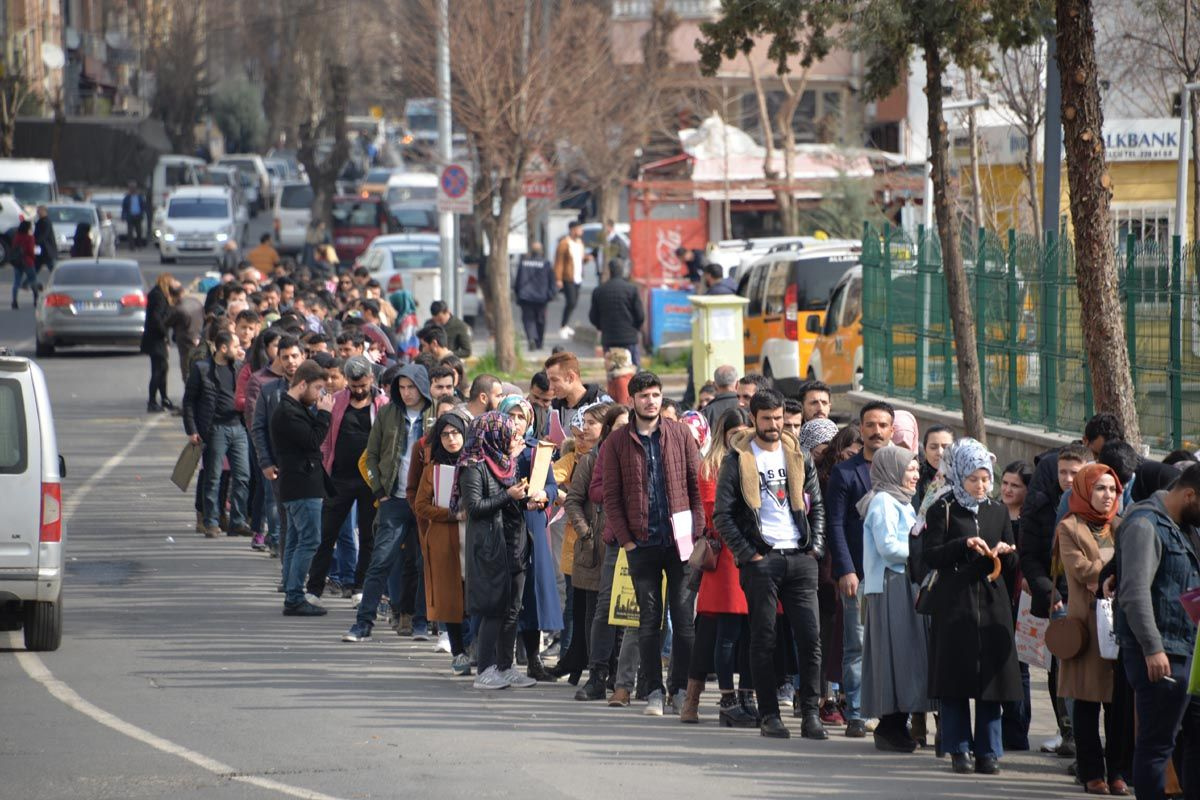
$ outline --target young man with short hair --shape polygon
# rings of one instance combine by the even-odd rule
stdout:
[[[739,565],[740,583],[748,601],[750,620],[750,660],[761,716],[761,734],[775,739],[791,736],[780,718],[774,662],[778,605],[782,604],[785,616],[792,626],[800,658],[800,674],[796,693],[804,738],[821,739],[828,738],[818,714],[821,694],[821,649],[817,592],[818,563],[824,554],[824,511],[819,483],[811,458],[799,448],[798,440],[784,429],[784,397],[773,389],[758,390],[749,404],[755,430],[736,434],[720,467],[713,523]]]
[[[828,419],[831,411],[831,388],[826,384],[817,380],[811,380],[804,383],[800,390],[800,402],[803,408],[803,422],[807,423],[813,419],[822,418]]]
[[[273,450],[279,461],[278,491],[288,516],[289,531],[284,556],[284,598],[283,614],[289,616],[320,616],[326,613],[325,609],[310,602],[304,591],[304,581],[321,535],[320,519],[327,475],[322,467],[321,445],[329,429],[333,398],[324,392],[325,372],[316,362],[309,360],[300,365],[270,419],[270,437]]]
[[[751,399],[757,391],[764,389],[773,389],[773,381],[759,373],[748,373],[737,381],[736,390],[739,407],[748,408]]]
[[[481,374],[474,379],[469,389],[466,407],[473,419],[497,408],[503,396],[502,382],[494,376],[489,374]]]
[[[583,279],[585,262],[592,260],[592,256],[585,252],[582,223],[576,220],[569,223],[567,235],[559,240],[555,254],[554,267],[556,286],[564,294],[564,307],[562,317],[560,335],[564,340],[574,335],[574,331],[569,325],[571,315],[578,302],[579,294]]]
[[[549,430],[549,412],[554,398],[546,372],[543,370],[535,373],[531,378],[527,399],[534,409],[534,432],[537,437],[544,438]]]
[[[447,333],[441,326],[431,325],[421,329],[418,333],[421,351],[430,353],[438,360],[452,353],[447,346]]]
[[[785,431],[791,434],[799,440],[800,432],[805,422],[803,414],[804,409],[800,401],[788,398],[784,402],[784,419],[783,423]]]
[[[453,315],[444,301],[439,300],[432,302],[430,308],[431,322],[445,329],[447,339],[446,346],[459,358],[469,358],[472,354],[472,331],[465,321]]]
[[[608,526],[625,551],[640,610],[639,647],[648,696],[645,714],[659,717],[665,712],[661,662],[661,630],[663,615],[662,581],[665,573],[667,585],[667,603],[673,632],[672,669],[666,688],[673,710],[681,712],[693,639],[693,613],[686,584],[688,566],[676,546],[676,536],[698,535],[705,523],[698,482],[699,450],[687,425],[661,418],[662,386],[657,376],[645,371],[635,374],[628,385],[634,409],[629,424],[610,435],[604,443],[600,459],[603,469],[603,502]]]
[[[246,394],[245,413],[258,467],[264,478],[264,507],[268,533],[262,542],[272,553],[281,553],[286,542],[286,515],[278,498],[278,462],[270,441],[269,422],[283,395],[304,358],[298,340],[289,334],[279,337],[273,362],[252,375]]]
[[[572,411],[599,401],[611,400],[598,384],[582,382],[578,356],[568,351],[562,351],[552,355],[543,363],[551,390],[555,394],[550,406],[559,412]]]

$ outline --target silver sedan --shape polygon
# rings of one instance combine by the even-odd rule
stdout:
[[[53,356],[56,346],[85,344],[112,345],[140,347],[146,316],[147,297],[140,269],[135,261],[120,259],[73,259],[60,262],[52,272],[49,283],[39,297],[35,312],[36,336],[36,354],[40,357]]]

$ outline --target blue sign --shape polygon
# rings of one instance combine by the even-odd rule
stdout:
[[[651,345],[652,350],[656,350],[667,342],[689,339],[692,334],[692,321],[693,307],[688,299],[691,292],[680,290],[658,288],[649,290],[649,322]]]

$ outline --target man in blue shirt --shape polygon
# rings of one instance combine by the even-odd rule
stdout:
[[[122,201],[121,219],[127,224],[127,240],[132,251],[146,244],[144,223],[148,213],[148,204],[135,182],[129,182],[127,193]]]

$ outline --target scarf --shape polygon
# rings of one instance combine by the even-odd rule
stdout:
[[[916,451],[919,446],[919,428],[916,418],[911,412],[902,409],[895,412],[893,427],[892,443],[898,446]]]
[[[1093,463],[1085,466],[1076,474],[1068,501],[1068,512],[1082,518],[1090,527],[1107,529],[1117,513],[1120,497],[1123,490],[1121,483],[1114,470],[1103,464]],[[1112,475],[1116,485],[1117,500],[1106,515],[1095,510],[1091,504],[1090,498],[1097,482],[1103,475]],[[1100,536],[1106,535],[1101,531]]]
[[[457,462],[460,472],[463,467],[478,463],[484,463],[496,479],[504,487],[512,486],[516,472],[516,459],[511,456],[511,444],[514,434],[514,427],[511,419],[497,411],[490,411],[471,421],[464,445]],[[452,491],[451,510],[458,512],[460,501],[459,481],[456,480]]]
[[[801,429],[799,437],[799,446],[804,452],[809,453],[817,446],[830,442],[839,432],[836,423],[826,418],[817,418],[805,423]]]
[[[450,453],[445,450],[441,442],[441,436],[446,428],[453,428],[465,437],[467,428],[467,424],[461,416],[452,411],[441,416],[436,420],[429,438],[430,443],[431,463],[448,466],[455,466],[458,462],[461,450],[457,453]]]
[[[976,515],[981,502],[967,491],[964,484],[966,478],[978,469],[987,469],[990,475],[993,471],[993,461],[991,453],[978,441],[967,436],[956,441],[943,453],[941,467],[946,476],[946,483],[951,487],[956,501],[964,508]]]
[[[902,505],[910,505],[915,491],[906,488],[902,485],[906,470],[917,455],[911,450],[889,445],[876,452],[871,463],[870,471],[871,489],[864,495],[856,506],[860,517],[865,518],[872,500],[876,495],[883,494],[889,495]]]
[[[518,394],[511,394],[504,397],[500,402],[497,409],[501,414],[508,415],[515,408],[520,408],[527,421],[527,424],[531,429],[534,424],[534,411],[531,403],[522,396]]]

